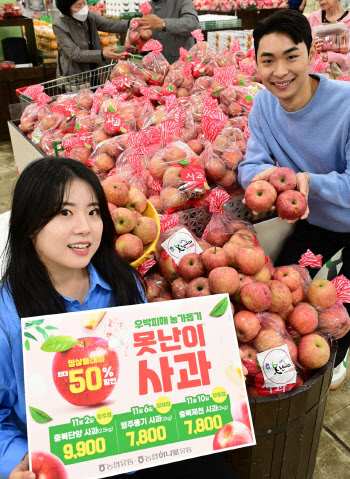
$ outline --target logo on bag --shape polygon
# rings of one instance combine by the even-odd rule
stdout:
[[[177,264],[178,264],[183,256],[190,253],[196,253],[198,254],[202,252],[202,250],[194,238],[186,228],[183,228],[175,233],[161,245]]]
[[[294,384],[296,381],[296,370],[290,356],[288,346],[284,345],[277,348],[271,349],[258,354],[257,357],[263,373],[264,381],[264,386],[268,388],[270,387],[283,386],[289,384]]]

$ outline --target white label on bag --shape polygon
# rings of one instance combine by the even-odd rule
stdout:
[[[181,259],[181,258],[187,254],[191,253],[195,253],[199,254],[203,251],[189,231],[185,227],[175,233],[169,238],[161,245],[172,258],[178,265]]]
[[[285,345],[258,353],[257,356],[263,375],[265,381],[264,386],[268,388],[274,387],[285,386],[289,384],[295,384],[297,373],[293,362],[290,356],[288,347],[285,343]]]

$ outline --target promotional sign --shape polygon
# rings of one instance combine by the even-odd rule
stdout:
[[[47,479],[85,479],[106,477],[234,448],[255,445],[255,440],[228,294],[121,307],[77,313],[70,313],[23,319],[22,327],[28,436],[30,461],[33,470],[45,472]]]

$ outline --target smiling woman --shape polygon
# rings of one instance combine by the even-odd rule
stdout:
[[[30,477],[28,459],[21,460],[28,450],[25,428],[26,416],[25,410],[21,334],[21,318],[27,317],[112,307],[146,302],[144,292],[144,282],[141,276],[116,253],[114,225],[109,212],[105,195],[97,176],[84,165],[74,160],[66,158],[45,158],[32,163],[25,168],[18,179],[14,192],[6,254],[7,265],[0,287],[0,477],[10,477],[14,479],[26,479]]]

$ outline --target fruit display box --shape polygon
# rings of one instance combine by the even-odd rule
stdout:
[[[201,15],[199,18],[200,28],[203,30],[213,30],[221,28],[227,28],[227,29],[239,27],[241,26],[241,20],[235,16],[213,15]]]
[[[106,15],[117,16],[123,17],[126,14],[139,13],[138,5],[144,0],[106,0]]]

